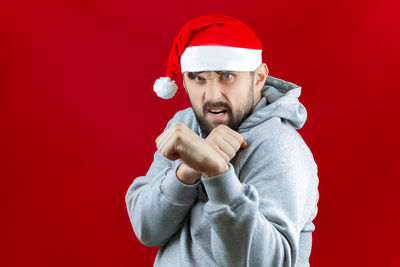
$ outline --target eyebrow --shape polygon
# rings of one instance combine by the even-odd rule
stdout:
[[[190,79],[194,79],[195,76],[199,74],[203,73],[206,71],[201,71],[199,72],[188,72],[188,76]],[[228,73],[234,73],[234,71],[212,71],[220,75],[222,75]]]

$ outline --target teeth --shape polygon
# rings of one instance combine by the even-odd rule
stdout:
[[[209,111],[214,112],[222,112],[222,109],[212,109]]]

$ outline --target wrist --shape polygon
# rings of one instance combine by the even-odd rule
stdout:
[[[214,166],[216,167],[211,168],[202,174],[206,178],[217,176],[228,171],[229,167],[229,165],[224,161]]]
[[[199,179],[200,181],[201,177],[202,173],[195,170],[186,165],[184,162],[182,162],[177,169],[176,174],[177,178],[183,183],[188,185],[195,184]]]

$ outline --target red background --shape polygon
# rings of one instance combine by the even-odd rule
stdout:
[[[124,198],[127,189],[135,177],[144,175],[150,165],[155,148],[155,140],[175,112],[191,105],[178,79],[180,89],[176,97],[167,101],[158,98],[152,90],[153,81],[164,74],[169,50],[180,27],[191,18],[205,13],[222,13],[239,18],[254,30],[264,45],[263,57],[270,70],[270,75],[290,81],[302,86],[301,100],[309,112],[308,120],[300,132],[312,151],[319,167],[320,189],[319,213],[315,222],[317,228],[313,235],[312,266],[400,266],[399,252],[399,231],[400,219],[398,189],[399,134],[398,89],[400,24],[397,18],[399,11],[398,1],[231,1],[167,1],[163,2],[115,0],[89,1],[4,1],[0,2],[0,152],[0,211],[0,266],[152,266],[157,249],[144,247],[135,237],[127,215]]]

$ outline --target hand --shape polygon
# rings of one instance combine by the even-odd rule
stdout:
[[[225,125],[221,124],[214,128],[205,140],[225,161],[227,163],[234,157],[239,149],[247,147],[247,143],[243,137],[237,132]]]
[[[157,148],[163,156],[171,160],[176,160],[180,158],[189,167],[202,173],[206,177],[216,176],[228,170],[228,166],[224,159],[203,139],[183,124],[179,122],[176,122],[159,136],[156,138]]]
[[[236,154],[238,150],[242,147],[247,147],[247,143],[241,135],[235,131],[228,127],[224,125],[219,125],[210,133],[206,139],[206,142],[218,153],[223,157],[227,164]],[[188,166],[183,162],[178,168],[176,173],[178,178],[184,183],[189,184],[193,184],[197,182],[201,177],[202,173],[195,170]]]

